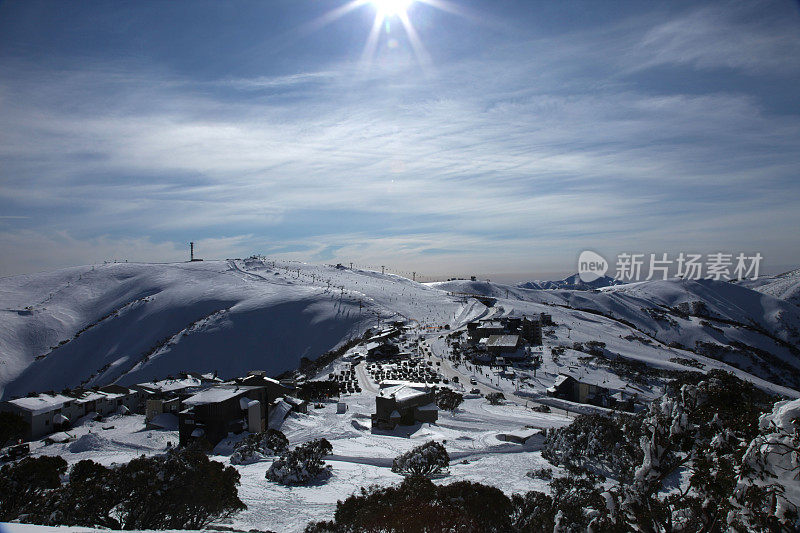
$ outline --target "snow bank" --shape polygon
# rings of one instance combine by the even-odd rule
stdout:
[[[68,450],[73,453],[77,453],[93,451],[101,451],[109,449],[111,446],[111,442],[107,439],[95,433],[87,433],[79,438],[68,446]]]

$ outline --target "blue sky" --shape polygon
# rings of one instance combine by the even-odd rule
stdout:
[[[377,7],[369,1],[337,17],[347,0],[274,0],[262,2],[39,2],[28,0],[0,4],[0,276],[108,260],[168,261],[185,259],[189,240],[197,242],[198,255],[210,258],[240,257],[256,253],[302,260],[377,265],[434,276],[479,273],[522,278],[572,272],[579,252],[589,248],[610,257],[619,252],[761,252],[768,270],[800,266],[800,12],[797,2],[569,2],[434,0],[412,2],[406,13],[421,46],[415,47],[399,16],[387,16],[368,45]]]

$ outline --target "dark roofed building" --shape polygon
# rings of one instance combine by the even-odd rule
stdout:
[[[526,341],[532,345],[542,345],[542,326],[541,321],[538,317],[532,320],[526,317],[521,320],[520,329],[519,327],[521,335]]]
[[[380,396],[376,396],[376,413],[372,415],[372,429],[393,429],[398,425],[413,425],[417,423],[435,423],[438,419],[438,408],[435,403],[435,391],[416,388],[406,384],[389,387],[383,390]]]
[[[259,370],[249,371],[247,376],[235,380],[235,384],[246,386],[261,386],[266,388],[267,392],[267,396],[270,402],[279,397],[282,397],[290,393],[292,389],[279,381],[267,376],[265,371]]]
[[[367,354],[367,361],[373,361],[386,359],[396,357],[399,353],[399,347],[390,343],[382,343],[375,342],[366,344]]]
[[[517,351],[520,344],[520,340],[518,335],[491,335],[486,342],[486,348],[489,354],[496,356],[503,354],[511,354]]]
[[[553,386],[547,389],[547,395],[578,403],[586,403],[601,406],[608,406],[609,390],[601,385],[595,380],[586,377],[578,378],[568,374],[559,374]]]
[[[185,399],[182,403],[183,410],[179,412],[179,437],[181,445],[186,445],[194,439],[205,438],[213,447],[231,432],[236,433],[246,430],[255,433],[265,430],[268,413],[267,389],[263,386],[220,385],[207,389]]]

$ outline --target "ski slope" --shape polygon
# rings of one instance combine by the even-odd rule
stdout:
[[[49,273],[4,278],[0,283],[0,383],[6,397],[44,390],[59,390],[80,385],[129,384],[159,378],[181,371],[217,371],[222,378],[239,375],[256,368],[274,374],[296,368],[302,356],[314,358],[383,321],[402,320],[437,323],[470,319],[462,313],[463,304],[436,291],[401,277],[365,271],[344,271],[330,266],[252,259],[168,264],[107,264],[72,268]]]

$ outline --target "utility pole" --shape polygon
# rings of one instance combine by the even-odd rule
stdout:
[[[353,264],[352,262],[348,263],[350,264],[350,269],[353,270]]]
[[[193,250],[194,246],[194,242],[190,242],[190,260],[193,261],[194,259]]]

